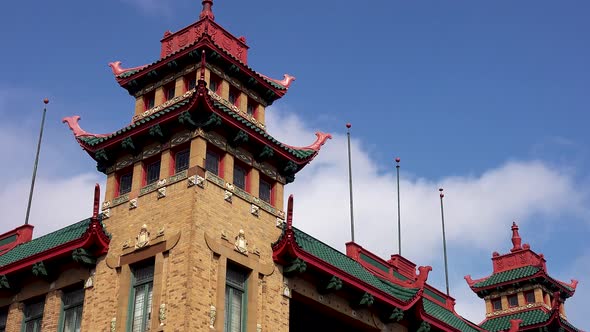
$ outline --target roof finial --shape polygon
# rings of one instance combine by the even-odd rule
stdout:
[[[514,221],[511,228],[512,230],[512,237],[511,242],[512,240],[513,247],[511,250],[511,252],[517,251],[522,249],[521,244],[522,240],[518,232],[519,228],[518,226]]]
[[[93,209],[92,221],[97,221],[98,219],[99,210],[100,194],[100,187],[98,183],[96,183],[95,186],[94,196]]]
[[[199,17],[201,19],[208,18],[212,20],[216,19],[215,18],[213,13],[212,10],[213,1],[211,0],[203,0],[202,3],[203,7]]]

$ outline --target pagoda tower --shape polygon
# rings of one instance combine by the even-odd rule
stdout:
[[[213,1],[204,0],[198,21],[176,32],[165,32],[161,40],[160,57],[152,63],[132,68],[123,68],[120,61],[109,63],[116,82],[134,97],[135,105],[130,124],[109,134],[92,134],[79,127],[79,115],[65,118],[79,145],[96,161],[98,170],[107,176],[106,192],[102,206],[102,221],[111,237],[108,253],[97,261],[93,288],[86,290],[82,330],[89,331],[222,331],[288,330],[288,299],[277,295],[283,285],[282,267],[273,263],[271,244],[280,237],[285,217],[283,206],[283,187],[294,180],[297,173],[314,158],[330,135],[317,132],[315,142],[305,147],[294,147],[278,141],[267,132],[265,120],[266,107],[285,95],[295,78],[289,75],[280,80],[270,78],[248,67],[248,48],[245,37],[235,37],[216,22],[212,9]]]
[[[530,245],[522,242],[517,224],[513,222],[511,240],[513,245],[509,253],[501,255],[495,251],[492,256],[493,272],[490,276],[474,280],[468,274],[465,278],[471,289],[481,298],[485,300],[486,308],[486,319],[479,325],[486,331],[504,331],[511,328],[511,324],[518,325],[518,331],[580,331],[567,321],[564,304],[567,299],[573,296],[578,282],[572,279],[570,284],[552,278],[548,273],[544,256],[531,250]]]

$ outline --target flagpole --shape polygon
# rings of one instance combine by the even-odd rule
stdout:
[[[354,222],[353,203],[352,174],[351,157],[351,153],[350,132],[351,124],[347,122],[346,126],[347,130],[348,153],[348,159],[349,177],[349,181],[350,203],[350,211],[351,233],[351,241],[353,242],[355,241],[354,236]]]
[[[397,176],[397,196],[398,228],[398,253],[401,257],[402,252],[401,249],[401,218],[400,197],[400,164],[399,164],[401,160],[398,156],[395,160],[397,164],[396,166]]]
[[[446,286],[446,290],[447,296],[450,296],[449,288],[448,273],[447,252],[446,244],[445,227],[444,216],[443,199],[444,197],[443,188],[439,188],[440,196],[441,215],[442,225],[443,247],[444,258],[445,276]]]
[[[44,126],[45,119],[46,115],[46,107],[44,106],[39,137],[34,165],[30,190],[25,220],[25,225],[28,225],[32,200],[37,170],[41,145]],[[49,101],[46,97],[43,102],[46,106],[50,102]]]

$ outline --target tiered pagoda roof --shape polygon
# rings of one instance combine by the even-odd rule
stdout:
[[[560,328],[564,331],[580,331],[568,322],[564,315],[560,314],[560,307],[566,299],[574,295],[578,283],[575,279],[568,283],[552,278],[547,271],[546,262],[543,254],[538,254],[531,250],[529,244],[522,244],[522,240],[519,234],[519,227],[513,222],[512,229],[512,242],[513,246],[509,253],[501,255],[496,252],[492,253],[493,273],[486,277],[474,280],[468,274],[465,278],[469,286],[479,297],[484,298],[495,292],[509,291],[527,285],[538,285],[551,294],[553,299],[551,304],[543,303],[531,303],[522,308],[513,308],[491,314],[479,325],[487,331],[503,331],[510,327],[511,321],[520,320],[520,331],[533,330],[541,327]]]
[[[416,274],[416,265],[398,255],[393,255],[390,261],[386,261],[367,251],[360,246],[352,242],[347,243],[347,254],[344,254],[293,226],[293,195],[288,200],[287,220],[280,238],[273,244],[274,260],[285,267],[285,271],[289,271],[296,267],[303,271],[312,271],[330,278],[337,278],[347,292],[363,294],[368,294],[374,302],[373,306],[391,314],[390,319],[398,322],[406,316],[444,331],[483,331],[480,327],[457,314],[454,309],[455,300],[426,283],[428,275],[432,268],[428,266],[417,267],[420,273]]]
[[[241,134],[240,139],[248,141],[254,152],[273,159],[280,168],[289,182],[293,180],[293,175],[300,170],[315,157],[326,140],[332,137],[329,134],[318,132],[316,141],[308,146],[296,147],[282,143],[267,133],[264,125],[215,93],[207,89],[204,74],[206,68],[211,69],[213,65],[223,71],[232,73],[232,83],[254,92],[253,98],[266,107],[284,95],[295,78],[286,74],[283,80],[275,80],[256,72],[247,66],[247,47],[244,37],[235,37],[215,22],[211,9],[212,1],[204,0],[200,17],[198,21],[174,33],[166,32],[162,40],[160,59],[150,64],[133,68],[123,69],[118,61],[110,64],[117,82],[133,95],[140,96],[150,86],[188,67],[200,70],[200,79],[197,86],[185,93],[133,117],[132,123],[111,133],[103,134],[94,134],[81,129],[78,123],[81,117],[75,116],[64,118],[63,122],[68,124],[80,146],[98,163],[98,169],[103,172],[107,172],[122,145],[126,147],[134,146],[134,142],[141,141],[157,132],[161,136],[164,128],[176,128],[180,124],[191,130],[198,128],[209,129],[222,129],[234,135]]]

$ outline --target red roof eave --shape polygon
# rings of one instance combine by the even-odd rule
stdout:
[[[239,69],[247,73],[252,77],[256,78],[258,82],[268,89],[272,90],[279,98],[285,95],[286,90],[277,89],[261,77],[255,72],[239,61],[227,55],[226,51],[224,50],[208,38],[201,38],[200,40],[171,55],[166,58],[162,58],[155,63],[150,64],[144,67],[137,72],[128,77],[122,78],[116,78],[119,85],[123,87],[133,80],[135,80],[144,75],[148,72],[154,70],[158,70],[162,67],[166,66],[169,62],[174,61],[201,47],[206,46],[221,56],[227,61],[239,66]]]
[[[101,224],[98,222],[91,222],[86,232],[79,238],[62,244],[58,246],[33,255],[0,268],[0,275],[5,275],[26,269],[36,263],[68,255],[71,255],[72,251],[79,248],[88,248],[93,244],[97,244],[99,248],[97,252],[98,255],[106,254],[108,250],[110,240],[105,234]]]
[[[519,278],[501,283],[491,285],[483,287],[477,287],[469,285],[473,292],[478,292],[486,290],[494,289],[498,287],[510,285],[517,282],[521,282],[530,279],[539,277],[543,277],[548,280],[551,281],[561,289],[565,293],[570,297],[574,294],[575,290],[571,291],[565,287],[565,285],[561,282],[552,278],[546,274],[543,270],[538,270],[540,271],[531,276]],[[484,278],[478,280],[477,282],[483,281],[489,278],[490,277]]]
[[[420,289],[412,299],[406,302],[403,302],[378,289],[373,286],[368,284],[362,280],[356,278],[336,267],[328,264],[315,256],[310,254],[303,250],[297,245],[288,240],[286,241],[283,240],[275,246],[273,257],[276,261],[280,261],[279,257],[286,253],[289,253],[301,259],[308,264],[328,274],[333,275],[341,279],[348,284],[372,295],[377,299],[385,303],[398,307],[403,310],[407,310],[415,304],[420,299],[424,289]],[[289,234],[285,234],[287,237]]]
[[[210,97],[205,93],[196,93],[196,98],[193,94],[193,100],[189,103],[179,108],[173,112],[168,113],[151,122],[149,126],[145,125],[137,126],[128,131],[123,135],[118,136],[105,142],[104,145],[100,143],[94,146],[87,145],[86,143],[78,139],[79,144],[93,157],[92,153],[102,149],[106,149],[110,147],[121,143],[127,137],[146,132],[154,125],[163,123],[169,121],[174,118],[180,113],[194,108],[197,103],[201,98],[205,98],[205,103],[209,111],[218,115],[225,121],[240,129],[249,133],[251,138],[262,144],[275,147],[275,151],[284,158],[292,161],[299,165],[305,165],[317,155],[317,151],[306,159],[300,160],[295,158],[279,147],[273,142],[268,139],[262,137],[251,129],[231,116],[213,106]]]

